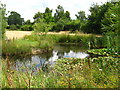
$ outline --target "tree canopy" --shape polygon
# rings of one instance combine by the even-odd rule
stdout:
[[[11,11],[9,16],[8,17],[8,25],[22,25],[24,21],[24,19],[20,17],[22,16],[18,13],[14,11]]]

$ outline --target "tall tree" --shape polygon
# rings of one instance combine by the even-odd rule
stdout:
[[[93,4],[90,8],[91,15],[88,16],[88,20],[86,24],[85,32],[89,33],[93,33],[100,34],[102,33],[101,30],[102,25],[101,27],[101,21],[104,17],[104,15],[107,11],[110,5],[108,4],[110,3],[106,3],[100,6],[96,4]]]
[[[112,3],[112,5],[105,14],[105,17],[102,21],[102,26],[103,34],[106,35],[107,45],[108,48],[114,48],[120,55],[120,1],[116,3]]]
[[[80,19],[81,23],[82,21],[86,20],[85,11],[79,11],[77,16],[77,14],[75,15],[79,21]]]
[[[30,20],[28,20],[24,22],[24,24],[29,25],[31,25],[32,24]]]
[[[64,8],[61,6],[59,4],[56,10],[56,13],[54,15],[55,22],[59,21],[60,19],[64,17]]]
[[[65,18],[68,18],[66,19],[71,20],[70,13],[71,12],[67,11],[65,13]]]
[[[8,25],[22,25],[24,21],[24,19],[20,17],[22,16],[18,13],[14,11],[12,11],[8,17]]]
[[[53,10],[50,10],[47,6],[44,13],[44,18],[46,23],[48,23],[53,22],[52,11]]]
[[[38,18],[39,19],[43,19],[44,18],[44,14],[40,12],[37,12],[34,16],[33,18],[35,22],[39,22]]]
[[[79,28],[77,29],[82,31],[82,28],[85,23],[86,18],[85,13],[85,11],[79,11],[77,16],[77,14],[74,15],[78,18],[76,19],[80,21],[79,22],[78,26]]]

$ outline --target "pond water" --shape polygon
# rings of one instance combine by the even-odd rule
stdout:
[[[71,57],[76,58],[80,58],[82,59],[89,56],[87,53],[84,52],[88,49],[87,48],[79,46],[80,45],[55,45],[53,51],[51,51],[51,52],[38,55],[34,55],[22,58],[16,58],[13,60],[15,65],[15,68],[16,66],[18,70],[20,68],[24,65],[26,65],[28,67],[34,66],[34,68],[37,68],[42,67],[46,65],[53,65],[57,59],[63,58],[67,58]]]

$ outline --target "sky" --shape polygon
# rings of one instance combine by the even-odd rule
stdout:
[[[70,13],[70,15],[72,19],[76,19],[75,14],[76,14],[81,10],[85,11],[86,15],[89,15],[90,14],[89,10],[90,6],[94,3],[98,3],[100,5],[110,0],[0,0],[3,3],[1,4],[6,4],[6,7],[7,11],[14,11],[18,12],[25,21],[29,19],[32,21],[33,21],[33,17],[35,14],[36,13],[39,11],[43,13],[44,12],[46,7],[48,7],[53,10],[53,15],[55,12],[55,10],[59,4],[60,5],[64,8],[65,11],[69,11]]]

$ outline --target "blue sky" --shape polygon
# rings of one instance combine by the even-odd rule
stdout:
[[[87,15],[90,14],[89,9],[90,6],[94,3],[98,3],[100,6],[103,2],[104,3],[108,1],[110,0],[0,0],[3,4],[6,4],[7,11],[14,11],[18,12],[21,16],[23,18],[26,20],[31,19],[29,20],[33,21],[33,17],[38,11],[43,12],[44,12],[45,8],[48,7],[53,10],[53,13],[55,13],[55,10],[59,4],[60,5],[63,6],[64,10],[66,11],[66,10],[70,12],[71,15],[70,15],[72,19],[73,19],[77,18],[75,16],[75,14],[81,10],[85,11]]]

